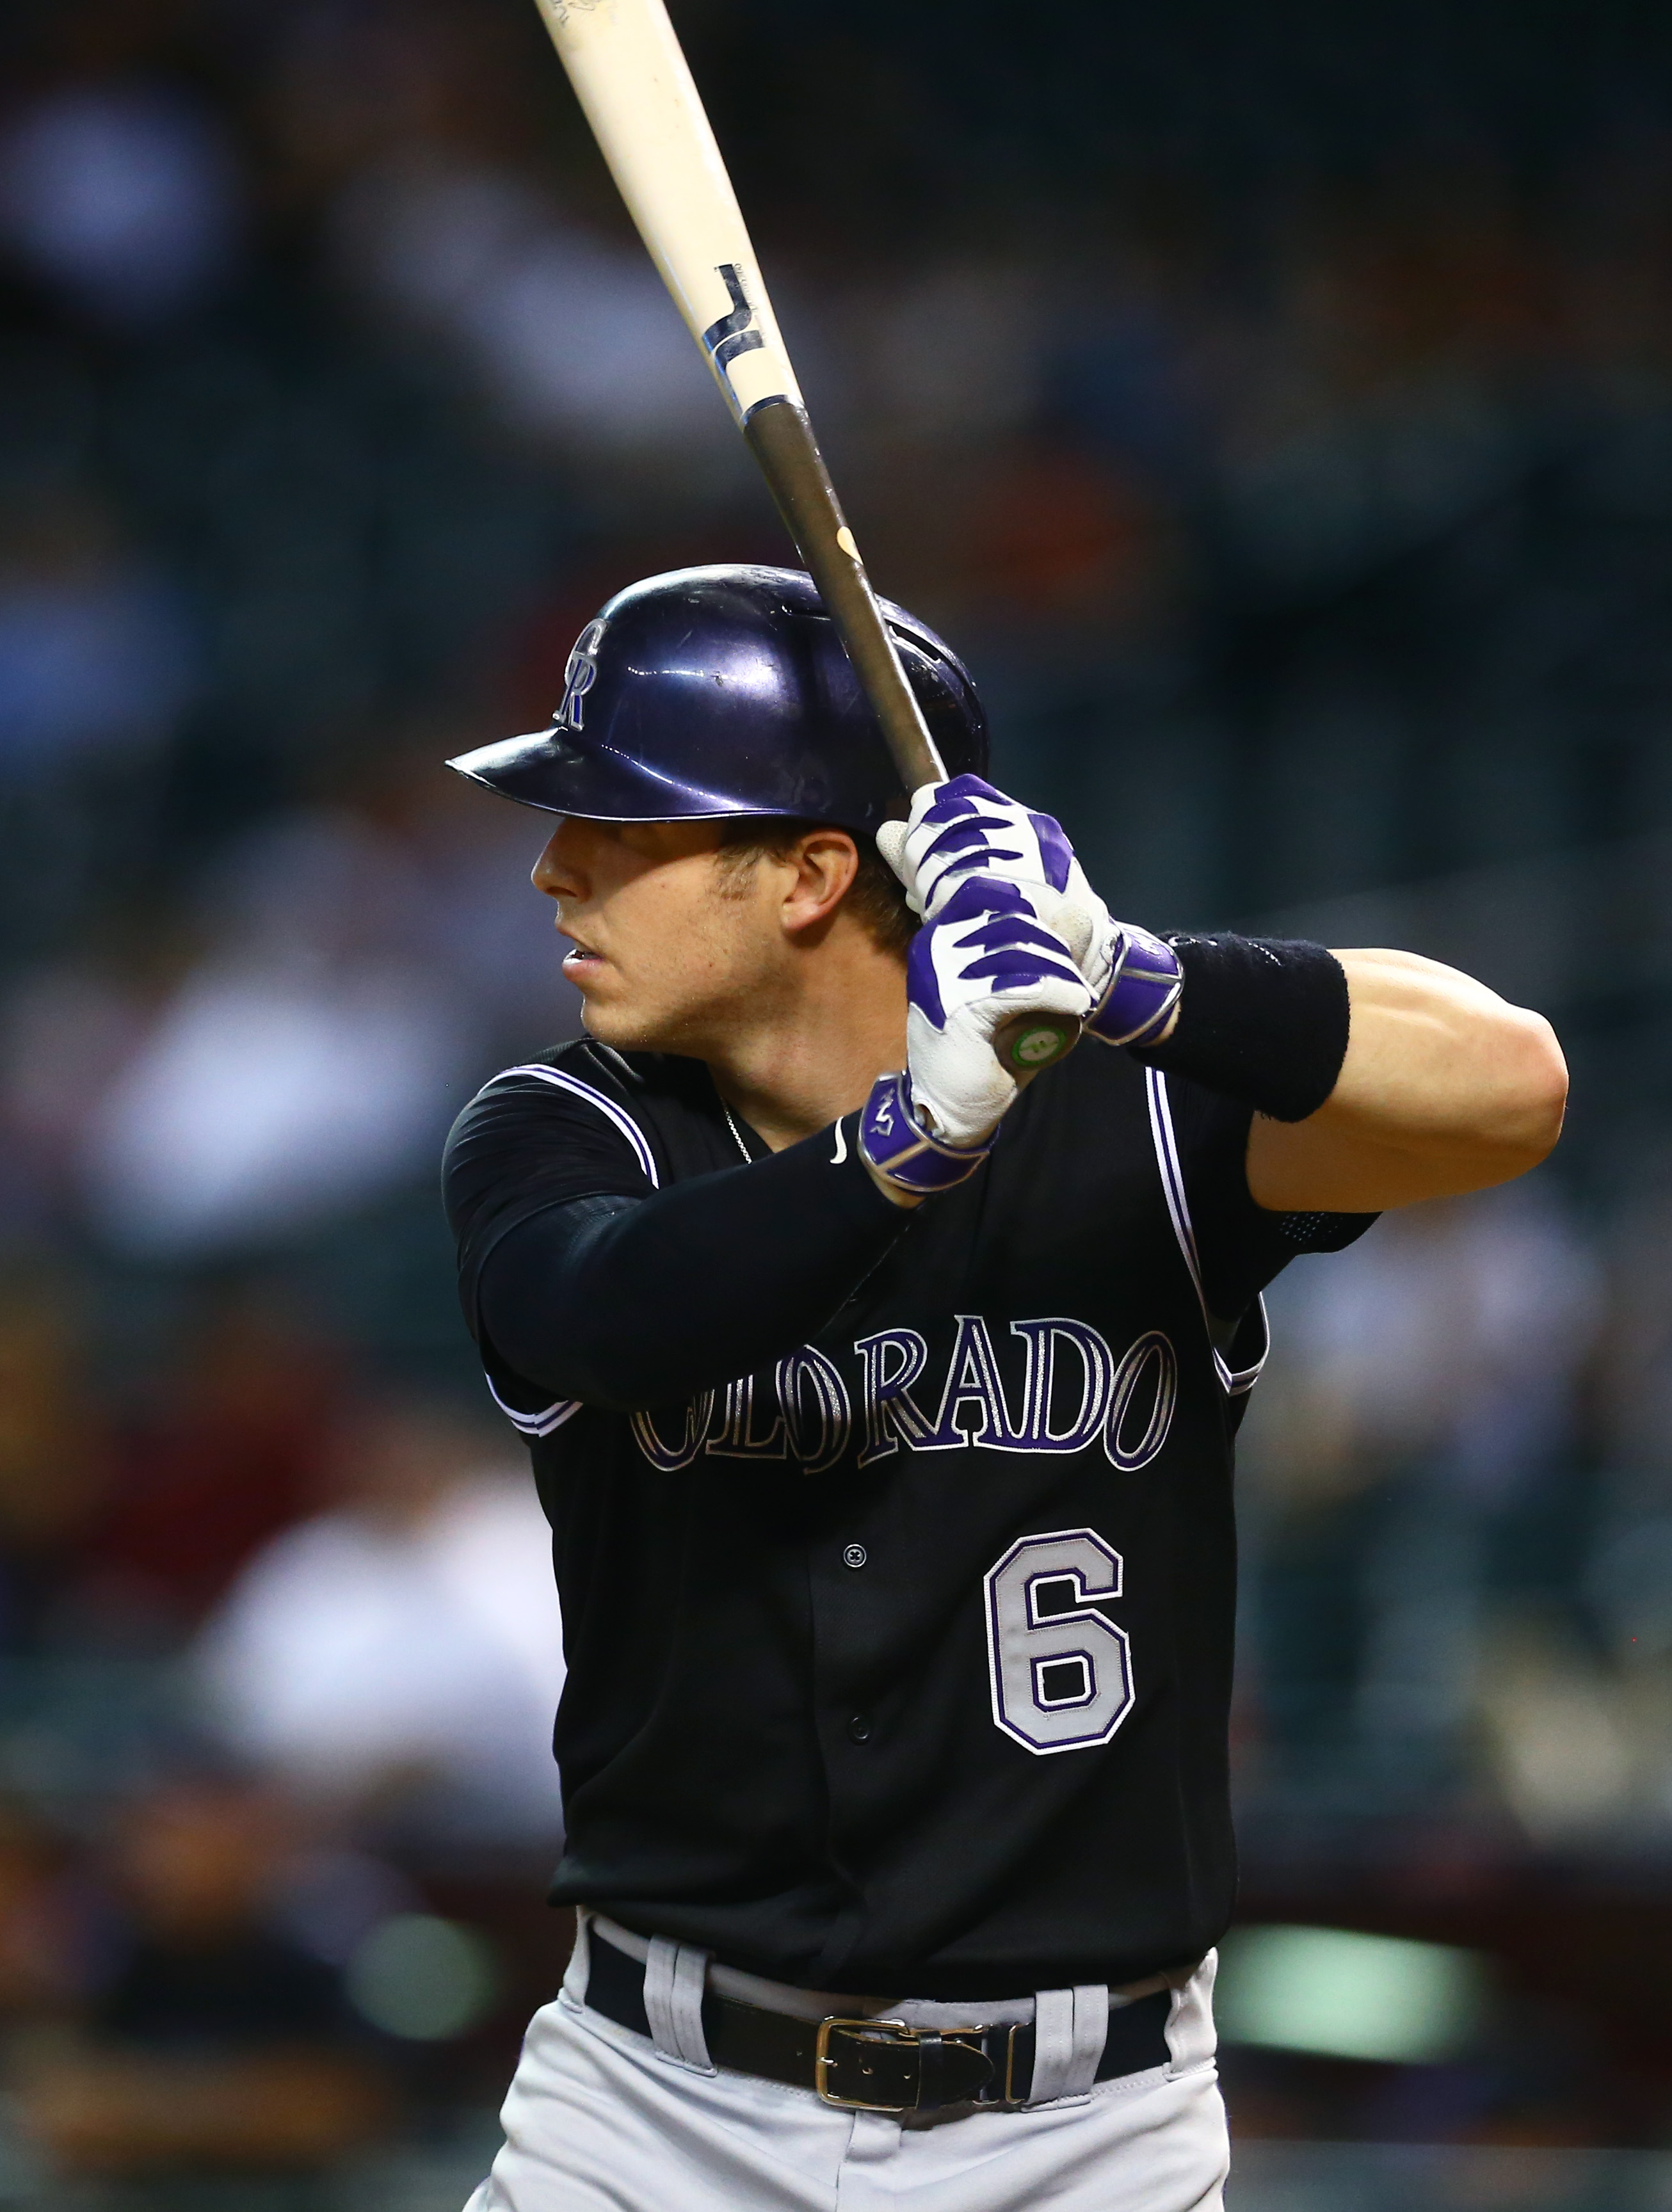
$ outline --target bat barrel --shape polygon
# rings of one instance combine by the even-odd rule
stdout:
[[[551,37],[631,215],[766,477],[787,527],[837,629],[881,727],[906,793],[945,780],[945,769],[908,681],[826,471],[714,137],[663,0],[538,0]],[[1001,1056],[1019,1075],[1048,1065],[1072,1046],[1079,1030],[1052,1017],[1016,1017],[994,1040]]]

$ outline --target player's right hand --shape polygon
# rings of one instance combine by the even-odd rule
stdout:
[[[933,920],[914,939],[908,959],[908,1071],[915,1112],[943,1142],[958,1147],[983,1146],[1026,1081],[1002,1064],[994,1048],[994,1033],[1015,1015],[1050,1013],[1084,1020],[1092,1010],[1092,995],[1067,945],[1037,920],[1023,890],[997,877],[970,876],[948,891]]]
[[[1093,1004],[1086,1032],[1111,1045],[1148,1045],[1167,1032],[1180,995],[1182,970],[1171,946],[1135,925],[1116,921],[1091,885],[1058,822],[1009,798],[977,776],[969,774],[916,791],[907,822],[884,823],[877,832],[878,847],[904,884],[909,905],[933,926],[951,910],[951,903],[989,878],[1012,888],[1037,923],[1063,944],[1089,988]]]
[[[875,834],[879,848],[903,884],[909,906],[928,924],[937,921],[960,886],[974,875],[997,877],[1021,891],[1036,920],[1066,944],[1089,981],[1100,964],[1107,975],[1107,948],[1114,927],[1103,900],[1093,891],[1061,827],[1053,817],[1031,810],[971,773],[942,784],[922,787],[914,796],[907,821],[884,823]]]

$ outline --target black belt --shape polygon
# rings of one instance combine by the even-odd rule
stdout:
[[[810,2022],[736,2001],[708,1987],[702,1998],[702,2021],[709,2057],[717,2066],[816,2091],[825,2102],[845,2108],[892,2112],[936,2110],[959,2104],[1018,2106],[1027,2102],[1032,2084],[1036,2032],[1032,2023],[932,2031],[896,2022],[836,2018]],[[1104,2045],[1093,2077],[1099,2081],[1168,2063],[1170,2055],[1165,2035],[1172,1992],[1164,1990],[1110,2010]],[[589,1972],[585,2003],[612,2021],[647,2037],[651,2033],[644,1999],[645,1967],[603,1938],[593,1925],[589,1933]]]

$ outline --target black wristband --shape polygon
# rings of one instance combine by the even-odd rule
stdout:
[[[1271,1118],[1291,1122],[1304,1120],[1324,1103],[1335,1087],[1346,1055],[1349,1028],[1349,996],[1346,974],[1334,955],[1323,947],[1304,940],[1269,940],[1225,935],[1170,937],[1184,975],[1176,1024],[1164,1042],[1134,1052],[1134,1058],[1250,1104]]]

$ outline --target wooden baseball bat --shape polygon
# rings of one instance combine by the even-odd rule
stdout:
[[[945,769],[907,678],[818,447],[724,162],[663,0],[537,0],[554,44],[630,215],[763,472],[787,528],[836,623],[908,793],[945,779]],[[1077,1041],[1080,1025],[1061,1016],[1016,1016],[999,1030],[994,1047],[1018,1073],[1034,1072],[1062,1056]]]

